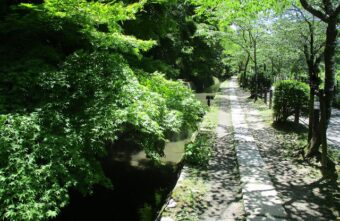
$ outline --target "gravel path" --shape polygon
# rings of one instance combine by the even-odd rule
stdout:
[[[215,147],[212,159],[210,160],[208,168],[203,173],[207,183],[209,183],[210,189],[202,203],[204,205],[206,205],[206,209],[201,212],[200,220],[213,221],[218,221],[223,220],[227,221],[240,220],[244,220],[244,211],[242,197],[241,186],[235,149],[234,145],[233,134],[230,111],[230,104],[228,95],[230,92],[230,87],[224,83],[221,87],[221,93],[217,98],[219,109],[218,124],[216,130],[216,140]]]
[[[190,192],[195,191],[195,187],[187,188],[183,188],[188,181],[193,180],[198,180],[203,182],[207,190],[199,200],[198,204],[181,206],[179,201],[172,209],[171,200],[166,208],[161,221],[220,221],[241,221],[245,220],[245,214],[243,205],[241,184],[235,150],[233,131],[230,112],[230,106],[229,97],[230,89],[227,82],[221,84],[221,90],[214,100],[215,104],[219,107],[218,116],[218,124],[216,130],[216,138],[213,151],[213,155],[206,168],[193,168],[189,166],[185,166],[182,171],[180,178],[177,183],[174,192],[180,190],[183,195],[190,195]],[[201,195],[198,193],[192,193],[195,195]],[[172,199],[177,198],[172,195]]]
[[[265,163],[260,154],[257,145],[246,120],[247,109],[243,109],[240,104],[239,98],[236,93],[239,89],[235,77],[233,77],[230,83],[231,92],[229,96],[230,97],[232,118],[238,163],[242,184],[243,199],[245,210],[247,214],[247,221],[267,220],[265,221],[273,220],[274,221],[282,220],[286,220],[287,215],[283,207],[283,203],[278,194],[267,172]]]
[[[242,107],[247,116],[247,120],[262,157],[266,164],[266,169],[271,177],[275,187],[284,203],[284,207],[290,220],[313,221],[324,221],[339,220],[340,197],[339,186],[329,184],[321,180],[321,175],[319,170],[306,164],[294,162],[284,154],[283,147],[274,128],[264,122],[258,111],[254,109],[247,98],[251,95],[238,88],[237,94]]]
[[[319,170],[306,164],[293,161],[286,156],[280,134],[272,127],[263,121],[262,117],[248,99],[249,95],[238,87],[231,89],[231,85],[237,85],[234,77],[229,84],[222,84],[220,93],[214,101],[219,107],[218,125],[216,131],[216,141],[212,158],[207,168],[191,168],[186,165],[176,186],[183,195],[194,194],[195,188],[187,189],[183,188],[186,182],[192,180],[199,180],[207,190],[195,205],[177,203],[177,206],[170,206],[171,200],[165,210],[166,217],[161,220],[166,220],[224,221],[246,220],[250,215],[245,213],[244,204],[245,196],[242,192],[242,186],[240,172],[241,168],[238,164],[235,146],[235,135],[232,123],[230,94],[236,96],[247,125],[250,133],[259,150],[260,155],[264,162],[263,167],[275,189],[287,215],[285,220],[308,221],[339,221],[340,195],[339,186],[326,183],[320,179],[321,175]],[[262,216],[253,220],[280,220],[275,218],[270,218]]]

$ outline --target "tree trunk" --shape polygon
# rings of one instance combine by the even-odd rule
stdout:
[[[336,40],[338,32],[336,26],[337,16],[333,20],[329,20],[327,28],[326,44],[324,53],[325,59],[325,89],[323,101],[322,105],[324,110],[321,113],[321,121],[320,121],[322,129],[321,133],[322,141],[322,172],[324,177],[328,178],[332,177],[333,178],[337,176],[335,169],[335,165],[333,161],[328,157],[327,148],[328,148],[327,143],[327,130],[329,122],[331,116],[333,96],[334,96],[335,74],[335,60]]]
[[[314,115],[314,101],[315,93],[311,82],[310,87],[309,110],[309,119],[308,136],[308,141],[310,141],[312,137],[313,133],[313,129]]]
[[[310,140],[309,141],[308,150],[306,154],[306,158],[310,158],[315,157],[318,159],[320,158],[320,154],[319,149],[321,142],[320,129],[319,127],[320,123],[319,121],[320,111],[319,109],[315,109],[314,111],[313,109],[313,116],[312,131],[312,135]]]
[[[255,73],[255,98],[254,96],[255,100],[256,101],[257,101],[258,93],[258,74],[257,59],[257,45],[255,40],[254,45],[254,61],[255,69],[254,67]]]
[[[327,130],[329,122],[331,115],[332,100],[334,95],[335,73],[335,54],[337,41],[336,41],[338,33],[337,27],[337,23],[340,12],[340,4],[335,9],[333,6],[332,1],[322,1],[323,11],[321,11],[314,7],[306,0],[300,0],[301,5],[308,11],[319,18],[327,24],[326,39],[326,43],[324,52],[325,68],[325,83],[324,92],[320,93],[320,97],[322,100],[322,107],[320,125],[321,129],[320,134],[322,146],[322,171],[324,177],[330,177],[327,175],[331,174],[336,177],[335,169],[335,165],[327,155]]]
[[[336,17],[328,22],[326,40],[326,44],[324,53],[325,65],[325,109],[326,119],[325,117],[326,123],[326,131],[328,126],[331,115],[331,111],[333,96],[334,96],[335,76],[335,61],[336,43],[337,45],[336,38],[337,40],[338,31],[336,26],[337,22],[337,15]]]
[[[248,79],[246,77],[249,61],[250,59],[250,56],[247,52],[247,57],[243,72],[243,81]],[[242,84],[243,89],[245,87],[247,87],[247,82],[242,82],[243,86]]]
[[[327,120],[326,105],[325,100],[326,94],[322,94],[320,97],[320,109],[321,113],[320,126],[320,134],[322,150],[321,155],[321,167],[322,165],[321,171],[324,178],[337,178],[335,163],[328,157],[328,153],[327,134],[326,135],[327,127]]]

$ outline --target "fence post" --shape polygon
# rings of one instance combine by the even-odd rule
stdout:
[[[320,102],[316,100],[314,102],[314,116],[312,124],[312,131],[313,135],[311,136],[316,137],[319,132],[319,128],[320,112]]]
[[[294,122],[295,124],[299,124],[300,109],[301,108],[297,108],[296,106],[295,111],[295,115]]]
[[[272,106],[273,92],[273,91],[274,90],[270,90],[269,93],[269,107],[271,110]]]

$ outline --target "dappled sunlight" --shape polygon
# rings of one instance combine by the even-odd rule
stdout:
[[[178,164],[182,159],[184,154],[184,150],[185,144],[189,142],[191,138],[187,138],[177,141],[168,142],[165,144],[164,151],[164,157],[161,158],[161,161],[164,163]],[[133,166],[141,166],[143,165],[142,161],[152,161],[146,157],[145,151],[142,150],[136,153],[135,153],[130,156],[131,157],[130,164]]]
[[[323,221],[336,219],[337,209],[335,208],[340,208],[339,186],[321,180],[321,172],[316,168],[311,168],[307,163],[299,164],[295,164],[284,155],[284,146],[278,141],[275,133],[275,129],[264,123],[258,111],[251,108],[247,100],[240,99],[241,105],[244,109],[248,109],[246,116],[248,121],[252,125],[249,129],[254,136],[256,143],[259,148],[261,156],[266,164],[261,170],[267,171],[282,201],[286,212],[291,220],[318,220]],[[253,173],[262,173],[253,171],[256,169],[250,169],[249,173]],[[256,184],[258,177],[250,180]],[[237,94],[248,94],[239,90]],[[241,180],[246,183],[250,178]]]
[[[260,216],[280,218],[286,218],[286,213],[283,207],[283,203],[273,185],[265,168],[265,164],[258,150],[257,146],[246,121],[246,116],[237,96],[236,78],[232,78],[231,85],[234,86],[231,95],[230,93],[231,101],[231,106],[232,120],[235,133],[236,149],[240,175],[242,183],[242,189],[244,205],[246,213],[250,216],[256,218]]]
[[[339,50],[338,45],[340,6],[337,0],[239,0],[0,0],[0,84],[0,221],[69,221],[95,220],[104,221],[252,221],[263,220],[340,221],[340,109],[340,99]],[[163,212],[170,216],[161,220]],[[171,192],[176,183],[179,188]]]

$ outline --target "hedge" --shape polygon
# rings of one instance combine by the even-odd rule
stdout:
[[[273,106],[274,114],[274,118],[276,122],[282,122],[286,121],[288,117],[294,114],[297,109],[301,114],[306,114],[308,110],[309,92],[309,86],[305,83],[294,80],[284,80],[278,82],[275,84],[274,99]]]

